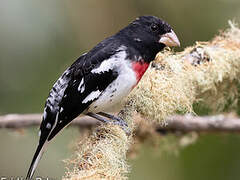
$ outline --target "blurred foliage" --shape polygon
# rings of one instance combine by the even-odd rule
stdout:
[[[100,41],[116,32],[138,16],[147,14],[155,15],[164,19],[172,25],[181,42],[182,47],[175,50],[180,50],[196,41],[205,41],[211,39],[218,30],[227,28],[227,20],[235,18],[239,23],[240,11],[240,0],[204,0],[200,1],[186,0],[179,1],[173,0],[131,0],[114,1],[108,0],[101,1],[95,0],[82,1],[76,0],[69,1],[59,0],[46,1],[16,0],[0,0],[0,85],[0,114],[9,113],[26,113],[41,112],[46,98],[54,82],[64,70],[79,56],[90,49]],[[207,179],[230,180],[239,179],[240,174],[238,169],[240,164],[240,159],[236,156],[240,149],[239,135],[210,135],[200,137],[196,143],[180,151],[178,156],[165,153],[158,157],[147,145],[141,148],[140,154],[136,159],[131,161],[133,169],[130,179],[157,179],[172,180],[176,179],[193,180]],[[1,151],[0,158],[0,175],[24,176],[32,157],[37,141],[37,128],[26,130],[25,136],[17,136],[12,131],[0,130]],[[41,162],[36,174],[60,179],[64,171],[61,160],[67,158],[71,152],[68,147],[70,142],[77,137],[77,131],[73,131],[73,128],[69,128],[50,145],[47,152]]]
[[[197,102],[193,104],[193,109],[196,114],[200,116],[206,115],[210,115],[212,111],[210,108],[203,103],[199,102]]]

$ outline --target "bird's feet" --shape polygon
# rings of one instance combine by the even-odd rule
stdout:
[[[130,129],[129,131],[128,125],[124,120],[119,117],[109,114],[102,112],[100,112],[96,114],[90,112],[88,113],[87,114],[87,115],[96,119],[102,122],[107,123],[111,123],[119,126],[124,130],[127,135],[130,135]],[[106,118],[103,118],[104,117]],[[106,119],[107,118],[109,119]]]
[[[128,127],[128,124],[121,118],[120,117],[109,114],[102,112],[98,112],[100,113],[96,113],[102,116],[106,117],[114,121],[115,122],[120,122],[118,123],[121,127],[122,126]]]

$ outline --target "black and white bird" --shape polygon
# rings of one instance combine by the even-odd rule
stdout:
[[[31,179],[47,144],[66,126],[75,118],[81,114],[90,116],[104,122],[108,122],[112,120],[124,127],[126,124],[123,120],[105,112],[112,112],[130,92],[137,84],[147,69],[151,61],[155,58],[156,54],[166,46],[180,46],[179,40],[169,24],[158,18],[153,16],[141,16],[114,35],[105,39],[88,52],[79,57],[60,77],[53,86],[46,101],[43,117],[39,132],[40,140],[29,169],[26,179]]]

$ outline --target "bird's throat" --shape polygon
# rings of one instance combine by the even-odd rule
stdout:
[[[132,67],[133,65],[133,69],[136,75],[137,84],[139,82],[147,69],[149,65],[149,64],[148,62],[138,61],[137,62],[133,62]]]

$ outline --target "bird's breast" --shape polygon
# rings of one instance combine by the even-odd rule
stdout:
[[[137,61],[132,63],[133,71],[135,72],[137,83],[140,81],[145,72],[149,66],[149,63],[141,61]]]
[[[131,91],[138,81],[137,80],[135,71],[133,70],[131,61],[127,60],[126,60],[119,63],[117,70],[118,68],[118,76],[101,94],[99,98],[90,105],[89,110],[90,112],[111,111],[112,109],[117,110],[119,110],[119,106],[123,100]]]

